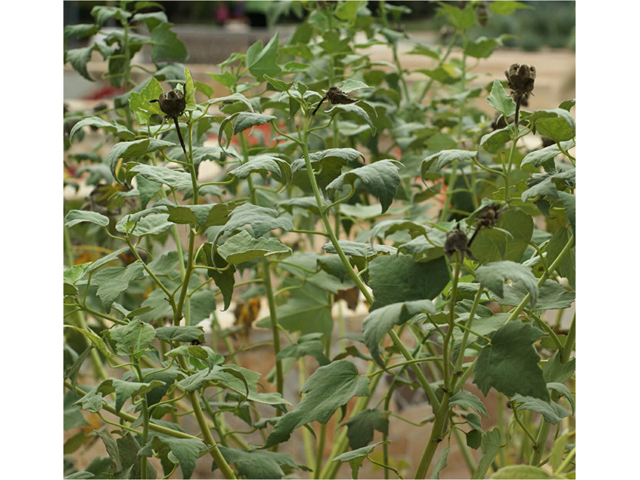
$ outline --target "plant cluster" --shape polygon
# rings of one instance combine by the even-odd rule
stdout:
[[[245,53],[231,55],[210,78],[226,89],[221,96],[185,68],[186,51],[157,2],[132,2],[93,8],[94,23],[66,27],[64,38],[94,36],[111,17],[121,23],[99,43],[66,51],[64,60],[87,79],[90,55],[97,50],[107,62],[106,78],[125,93],[92,114],[65,113],[66,185],[94,187],[87,199],[65,202],[64,349],[65,455],[66,478],[162,478],[191,477],[199,458],[208,455],[212,474],[226,478],[335,478],[342,463],[349,463],[354,479],[365,464],[386,478],[439,478],[454,442],[462,453],[472,478],[575,478],[574,380],[575,314],[567,331],[559,321],[575,300],[575,177],[573,99],[551,110],[527,110],[522,99],[535,91],[535,67],[513,64],[504,77],[478,87],[473,67],[502,44],[502,39],[468,36],[489,15],[509,15],[524,6],[518,2],[439,3],[438,11],[455,33],[441,46],[414,45],[409,53],[434,66],[409,72],[402,64],[398,44],[411,38],[395,26],[411,9],[382,2],[374,17],[364,1],[336,2],[297,1],[275,4],[279,15],[290,9],[304,19],[289,38],[254,43]],[[390,416],[424,431],[423,454],[415,466],[390,455]],[[394,408],[395,393],[409,388],[419,391],[433,413],[418,424],[408,421]],[[239,365],[244,352],[265,347],[273,367],[267,376]],[[72,458],[99,437],[109,455],[78,471]],[[350,309],[364,305],[368,311],[359,332],[347,332],[343,298]],[[270,342],[253,344],[246,330],[249,323],[270,332]],[[155,69],[133,63],[133,54],[150,45]],[[497,393],[498,412],[491,429],[487,403],[478,393]],[[220,325],[218,312],[235,306],[238,323],[232,327]],[[296,437],[305,448],[301,459],[278,450]],[[376,61],[367,52],[380,45],[390,50],[393,62]],[[542,135],[549,146],[528,150],[522,138]],[[132,81],[134,68],[149,74],[142,83]],[[409,75],[424,75],[424,81],[409,82]],[[486,100],[498,118],[485,112]]]

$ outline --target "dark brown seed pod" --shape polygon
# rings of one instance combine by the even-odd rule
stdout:
[[[469,245],[468,238],[465,232],[460,229],[459,224],[455,229],[448,232],[446,236],[444,247],[444,252],[450,260],[454,253],[458,252],[460,256],[460,262],[464,262],[465,255],[472,259],[477,261],[469,249]]]
[[[534,87],[534,83],[536,78],[536,70],[534,66],[512,64],[505,73],[511,93],[515,97],[522,97],[531,94]]]
[[[479,24],[483,26],[487,25],[489,17],[489,12],[487,7],[486,2],[481,2],[474,4],[474,9],[476,14],[476,18]]]
[[[186,101],[183,92],[175,89],[168,92],[161,94],[157,100],[151,100],[150,103],[158,102],[163,113],[170,117],[179,117],[184,112],[186,105]]]
[[[326,92],[326,96],[329,100],[331,104],[349,104],[354,103],[358,100],[350,98],[346,93],[341,91],[336,87],[332,87]]]
[[[477,214],[476,219],[476,228],[492,228],[496,225],[499,218],[504,212],[507,208],[505,207],[501,209],[499,204],[492,204],[485,207]]]

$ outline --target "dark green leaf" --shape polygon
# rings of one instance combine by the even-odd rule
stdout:
[[[384,434],[388,434],[389,418],[388,420],[389,413],[378,409],[367,409],[350,418],[350,419],[343,424],[347,427],[347,436],[350,448],[354,450],[368,445],[374,439],[374,429]]]
[[[556,403],[551,400],[549,401],[545,401],[527,396],[523,396],[518,394],[519,395],[514,395],[511,401],[520,404],[517,408],[520,410],[530,410],[540,413],[548,423],[554,424],[558,424],[563,418],[568,416],[570,414],[566,410]]]
[[[89,222],[101,226],[109,226],[109,218],[96,212],[88,211],[76,210],[72,210],[68,212],[65,218],[65,225],[68,227],[72,227],[80,223]]]
[[[249,161],[230,172],[230,174],[242,179],[246,178],[252,173],[257,172],[264,173],[269,172],[273,173],[278,181],[284,184],[288,184],[291,182],[292,176],[291,166],[285,160],[269,155],[260,155],[250,159]]]
[[[150,324],[144,323],[137,319],[131,321],[129,324],[115,327],[110,330],[111,337],[116,343],[117,353],[120,355],[129,355],[140,351],[146,348],[149,344],[156,336],[156,332]]]
[[[502,440],[499,428],[495,428],[483,434],[481,444],[482,449],[484,453],[479,462],[471,477],[473,479],[483,479],[493,462],[496,455],[502,447]]]
[[[371,312],[364,320],[362,324],[362,328],[364,336],[364,341],[375,361],[382,366],[383,362],[379,352],[379,342],[390,329],[395,325],[401,325],[417,315],[421,313],[426,313],[435,314],[435,308],[430,300],[421,299],[418,300],[395,303],[385,305],[374,310],[372,304]],[[382,258],[396,259],[398,257],[379,257]]]
[[[150,432],[151,440],[139,450],[139,455],[152,456],[152,448],[157,451],[161,450],[163,446],[167,446],[178,461],[182,470],[183,478],[190,478],[195,467],[196,463],[201,451],[207,448],[205,444],[199,439],[185,438],[177,438],[154,432]]]
[[[289,254],[292,252],[290,248],[282,243],[276,238],[266,237],[255,238],[246,231],[242,231],[226,240],[224,244],[218,247],[218,252],[220,256],[230,263],[236,265],[250,260],[256,258],[260,258],[278,254]]]
[[[345,183],[350,184],[355,187],[356,181],[359,181],[362,188],[379,199],[382,206],[382,213],[387,211],[392,202],[400,182],[400,178],[398,173],[398,169],[401,164],[393,160],[381,160],[372,164],[363,166],[342,174],[326,186],[327,190],[333,190],[340,189]]]
[[[190,342],[196,340],[199,342],[204,342],[204,332],[202,327],[196,326],[170,326],[166,327],[161,327],[156,329],[156,335],[158,339],[163,340],[177,342]]]
[[[280,453],[262,450],[256,450],[246,451],[219,446],[220,451],[227,462],[236,465],[239,475],[249,479],[279,479],[285,476],[281,466],[285,466],[294,469],[299,468],[291,455],[287,453]]]
[[[451,397],[449,404],[451,406],[459,406],[463,408],[470,408],[480,413],[489,418],[489,415],[484,405],[478,397],[467,391],[461,390]]]
[[[101,300],[106,311],[109,312],[112,304],[122,292],[126,291],[131,281],[141,280],[144,276],[144,269],[141,262],[137,261],[125,267],[108,267],[97,272],[93,277],[93,284],[98,286],[97,295]]]
[[[363,108],[358,106],[354,104],[338,104],[324,112],[328,115],[336,115],[342,112],[348,114],[352,114],[360,119],[365,121],[369,126],[373,136],[376,132],[376,128],[371,120],[370,116]]]
[[[422,162],[421,170],[423,177],[427,171],[438,171],[457,160],[460,161],[467,161],[477,156],[478,151],[454,150],[444,150],[426,157]],[[430,168],[435,162],[435,169]]]
[[[388,443],[390,442],[377,442],[377,443],[354,450],[346,452],[336,457],[331,461],[336,462],[336,461],[343,462],[349,462],[352,470],[352,478],[357,480],[359,470],[365,458],[380,444]]]
[[[281,229],[285,231],[293,229],[293,224],[290,218],[285,216],[279,216],[277,211],[272,209],[266,208],[251,204],[245,204],[232,211],[229,215],[229,220],[224,227],[222,231],[231,233],[244,228],[256,238],[262,237],[270,231],[276,229]]]
[[[432,473],[430,479],[440,479],[440,473],[447,465],[447,458],[450,451],[450,447],[448,445],[442,452],[436,463],[433,468]]]
[[[234,124],[233,134],[235,135],[247,129],[258,125],[262,125],[272,120],[276,119],[276,117],[272,115],[268,115],[256,113],[246,112],[240,112],[235,121]]]
[[[549,401],[549,397],[542,371],[538,365],[540,358],[533,347],[533,343],[545,334],[530,325],[517,320],[508,323],[495,332],[488,335],[491,339],[491,343],[482,348],[477,359],[473,382],[478,386],[485,396],[492,387],[510,397],[517,393]]]
[[[277,64],[279,41],[279,35],[277,32],[263,49],[262,40],[255,43],[246,51],[246,64],[252,76],[259,81],[264,81],[264,74],[275,78],[281,71],[281,67]]]
[[[496,79],[493,83],[492,89],[490,95],[487,100],[489,104],[504,116],[505,119],[515,114],[516,106],[513,100],[505,91],[500,81]]]
[[[311,356],[315,358],[321,366],[330,363],[330,360],[324,355],[324,346],[321,341],[322,333],[313,333],[300,336],[296,343],[289,345],[281,350],[276,356],[276,360],[281,360],[285,358],[300,358],[306,356]]]
[[[500,297],[504,297],[504,282],[508,280],[519,281],[523,284],[530,294],[530,303],[533,307],[537,300],[539,292],[536,279],[533,275],[530,268],[520,264],[510,261],[493,262],[488,265],[480,267],[476,270],[476,277],[482,285],[493,292]]]
[[[127,399],[137,396],[145,394],[155,388],[164,386],[163,382],[156,380],[147,383],[129,382],[111,378],[109,378],[101,383],[95,391],[105,396],[115,392],[116,397],[115,409],[117,414],[121,409]]]
[[[537,110],[526,119],[533,124],[540,135],[547,137],[556,142],[562,142],[570,140],[575,137],[575,121],[570,113],[561,108],[550,110]]]
[[[172,24],[168,23],[158,24],[150,33],[152,43],[153,41],[151,54],[154,62],[165,60],[171,60],[179,62],[185,62],[189,56],[185,46],[178,38],[176,34],[171,30]]]
[[[369,378],[359,375],[357,368],[353,363],[343,360],[339,360],[328,365],[319,367],[309,378],[304,385],[300,392],[307,394],[293,410],[282,417],[268,437],[265,448],[281,443],[289,439],[294,429],[314,421],[326,424],[337,409],[344,405],[355,396],[363,397],[369,395]]]
[[[89,75],[87,69],[87,64],[91,59],[91,55],[95,45],[90,45],[92,46],[87,47],[68,50],[65,53],[66,61],[68,61],[72,66],[81,76],[90,81],[94,81]]]
[[[387,305],[416,300],[433,299],[440,294],[451,278],[446,260],[442,257],[425,263],[417,262],[410,255],[395,255],[393,256],[380,256],[369,263],[370,273],[370,284],[375,299],[369,311],[372,311]]]

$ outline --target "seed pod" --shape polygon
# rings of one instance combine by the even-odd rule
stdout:
[[[506,209],[507,208],[500,209],[500,204],[492,204],[485,207],[477,214],[476,219],[476,228],[478,229],[483,227],[486,228],[492,228],[496,225],[499,218]]]
[[[331,104],[349,104],[354,103],[358,100],[350,98],[346,93],[341,91],[336,87],[332,87],[326,92],[326,96],[329,100]]]
[[[519,97],[528,96],[532,91],[534,87],[534,83],[536,76],[536,70],[534,66],[521,65],[513,63],[505,73],[511,93],[515,97]]]
[[[468,239],[466,233],[457,226],[457,228],[448,232],[446,238],[444,246],[444,252],[450,260],[451,256],[456,252],[458,252],[460,256],[460,262],[463,262],[465,255],[474,260],[476,260],[475,258],[468,248]]]
[[[486,2],[480,2],[473,5],[476,14],[476,18],[479,24],[486,27],[488,20],[489,16],[489,12],[487,7]]]
[[[186,105],[186,101],[184,95],[180,90],[175,89],[168,92],[161,94],[157,100],[151,100],[150,103],[158,102],[161,110],[169,117],[179,117],[184,112]]]

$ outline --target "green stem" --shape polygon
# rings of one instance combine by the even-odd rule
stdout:
[[[273,340],[274,356],[277,356],[281,349],[280,336],[278,325],[277,312],[274,292],[270,275],[269,261],[265,258],[262,259],[263,283],[265,288],[269,309],[272,334]],[[284,393],[284,377],[282,360],[276,360],[276,380],[277,390],[282,396]],[[249,149],[245,134],[241,131],[240,136],[242,151],[245,163],[249,162]],[[247,179],[250,192],[251,201],[254,205],[258,204],[256,192],[251,175]],[[281,414],[280,410],[277,410],[277,415]]]
[[[147,444],[149,435],[149,411],[146,394],[141,396],[141,403],[142,413],[141,411],[143,429],[141,437],[141,445],[143,446]],[[147,471],[148,461],[147,456],[142,455],[140,460],[140,479],[147,479]],[[143,382],[144,378],[142,371],[137,360],[134,356],[130,356],[130,359],[135,369],[139,382]]]
[[[461,369],[464,357],[464,352],[466,348],[471,326],[475,316],[476,311],[483,293],[483,288],[479,285],[478,291],[474,299],[468,319],[465,325],[465,328],[461,342],[460,349],[458,356],[455,363],[455,374],[462,373]],[[462,387],[462,384],[457,386]]]
[[[576,314],[574,313],[573,319],[564,344],[561,355],[561,363],[565,364],[570,360],[571,354],[573,350],[575,342],[576,328]]]
[[[444,426],[448,417],[450,392],[445,392],[439,410],[435,412],[435,416],[428,442],[420,460],[417,470],[413,478],[418,479],[422,479],[426,478],[427,472],[439,444],[442,439],[441,436]]]
[[[558,256],[540,278],[537,283],[537,287],[541,287],[545,283],[551,273],[553,273],[565,256],[569,253],[575,242],[575,236],[572,235],[563,249]],[[530,301],[531,297],[531,293],[527,293],[519,305],[512,310],[511,314],[505,323],[515,320]]]
[[[475,462],[471,453],[465,441],[462,437],[460,430],[458,428],[454,428],[453,430],[455,438],[458,443],[459,447],[470,473],[474,472],[476,468]]]

